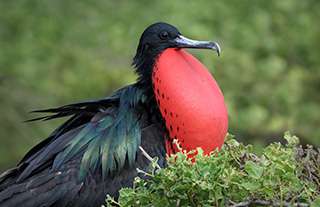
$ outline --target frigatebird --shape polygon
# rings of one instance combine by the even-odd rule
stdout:
[[[65,117],[70,117],[44,140],[30,150],[18,164],[15,168],[6,171],[0,177],[0,207],[22,206],[26,207],[43,206],[101,206],[104,202],[107,194],[117,198],[119,189],[132,186],[134,178],[138,175],[136,168],[146,170],[151,162],[146,158],[145,153],[152,157],[158,157],[158,163],[160,167],[166,167],[166,156],[178,151],[172,140],[177,139],[182,149],[189,151],[201,146],[206,154],[222,145],[227,131],[228,119],[223,94],[213,77],[203,65],[183,48],[213,49],[220,55],[220,48],[217,43],[209,41],[198,41],[189,39],[183,36],[175,26],[161,22],[153,24],[146,28],[141,37],[133,62],[133,66],[138,76],[136,83],[124,87],[105,98],[66,105],[60,107],[34,111],[48,114],[32,120],[48,120]]]

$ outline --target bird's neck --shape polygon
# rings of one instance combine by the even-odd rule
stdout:
[[[168,138],[168,132],[165,126],[165,122],[161,114],[155,98],[153,82],[152,77],[155,65],[156,65],[157,59],[159,57],[160,51],[156,53],[142,54],[137,53],[137,54],[133,60],[133,65],[135,69],[135,71],[138,76],[137,82],[137,86],[143,90],[145,95],[146,95],[147,99],[145,107],[147,110],[149,114],[149,118],[152,123],[156,123],[158,125],[162,127],[162,132],[163,130],[164,134],[163,138],[166,139],[167,136]]]
[[[133,60],[132,66],[133,65],[138,76],[138,81],[137,79],[138,84],[143,86],[146,89],[151,89],[152,91],[152,75],[153,69],[157,60],[157,59],[163,50],[163,49],[160,48],[147,51],[139,46],[136,54]]]

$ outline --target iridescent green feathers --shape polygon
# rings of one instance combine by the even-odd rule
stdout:
[[[83,118],[84,114],[90,117],[86,123],[76,124],[76,119],[70,123],[66,122],[65,126],[74,126],[68,130],[62,129],[63,133],[57,132],[52,141],[48,144],[47,149],[51,148],[57,150],[57,152],[46,150],[42,152],[38,152],[37,158],[33,159],[33,154],[24,159],[29,164],[20,178],[23,179],[27,177],[37,168],[45,163],[49,159],[53,160],[52,170],[59,171],[65,164],[74,159],[81,159],[79,175],[79,179],[83,180],[89,171],[93,173],[101,169],[103,179],[110,175],[118,172],[126,165],[132,166],[135,162],[137,151],[141,141],[141,129],[139,121],[141,115],[138,109],[138,105],[145,102],[146,97],[143,90],[134,85],[130,85],[117,91],[111,96],[102,100],[79,103],[65,106],[58,108],[43,110],[38,112],[44,112],[55,113],[54,115],[46,116],[41,119],[45,120],[53,118],[62,117],[72,115],[75,117],[80,116]],[[60,148],[59,152],[56,148]]]
[[[141,142],[141,129],[139,123],[139,115],[134,108],[136,104],[144,101],[144,96],[141,90],[140,90],[135,87],[129,87],[124,90],[119,91],[114,95],[119,96],[120,101],[118,106],[110,107],[96,114],[88,124],[68,143],[68,147],[55,158],[53,166],[53,169],[58,169],[64,163],[68,161],[84,150],[80,167],[80,179],[83,179],[89,170],[93,172],[101,168],[102,172],[103,178],[123,168],[126,162],[131,166],[134,164],[136,157],[137,150]]]

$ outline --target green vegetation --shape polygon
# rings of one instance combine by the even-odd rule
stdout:
[[[266,147],[260,155],[254,154],[251,145],[244,145],[238,142],[230,135],[221,151],[210,156],[203,156],[201,152],[197,155],[195,164],[187,158],[187,154],[182,152],[170,157],[168,167],[164,169],[156,169],[156,157],[152,162],[150,168],[150,172],[140,172],[150,177],[150,179],[144,180],[136,178],[133,189],[125,188],[120,191],[120,198],[118,203],[108,196],[107,202],[110,204],[117,204],[121,206],[225,206],[249,206],[250,204],[254,206],[310,206],[320,206],[320,149],[314,149],[310,146],[304,149],[297,146],[299,139],[295,136],[286,133],[284,137],[288,144],[273,143]]]
[[[272,0],[268,1],[234,0],[225,1],[197,0],[174,1],[170,0],[155,1],[143,0],[137,1],[121,0],[117,1],[97,0],[56,0],[52,1],[34,0],[2,0],[0,4],[0,133],[0,171],[14,165],[30,147],[46,137],[61,121],[26,124],[21,122],[32,117],[27,112],[34,109],[51,107],[81,100],[100,97],[110,94],[111,90],[136,80],[130,65],[140,34],[146,26],[156,21],[166,21],[178,26],[185,36],[196,39],[210,39],[218,41],[222,47],[222,55],[219,59],[213,53],[206,51],[191,51],[211,70],[224,92],[230,116],[230,131],[247,143],[264,143],[272,141],[286,130],[290,130],[301,137],[301,142],[319,146],[320,142],[320,105],[319,86],[320,74],[320,51],[319,47],[320,31],[319,23],[320,15],[320,1],[316,0]]]

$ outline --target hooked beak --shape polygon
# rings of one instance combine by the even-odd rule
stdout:
[[[175,47],[180,48],[190,48],[207,49],[211,49],[216,51],[219,57],[221,53],[221,49],[218,43],[210,41],[199,41],[190,39],[185,37],[181,35],[178,36],[178,37],[173,40],[175,44]]]

